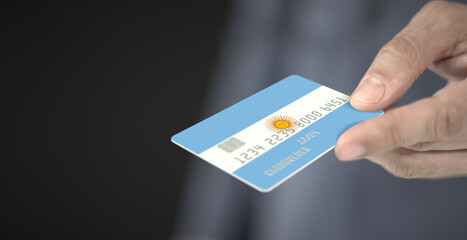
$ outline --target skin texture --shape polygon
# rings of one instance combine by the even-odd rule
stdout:
[[[341,135],[336,144],[335,153],[338,158],[345,161],[366,158],[380,165],[395,176],[406,178],[438,178],[467,176],[467,5],[443,1],[432,1],[425,5],[412,19],[408,25],[381,49],[351,97],[351,104],[357,109],[365,111],[385,110],[385,114],[368,120],[354,126]],[[426,68],[428,68],[447,80],[448,84],[432,96],[404,106],[396,107],[391,105],[403,95]]]

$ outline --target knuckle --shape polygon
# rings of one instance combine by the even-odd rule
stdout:
[[[432,16],[443,16],[448,17],[452,16],[452,12],[451,11],[457,7],[453,3],[445,1],[430,1],[420,10],[430,13],[437,13],[435,14],[429,14]]]
[[[433,134],[435,139],[444,140],[448,140],[458,135],[461,131],[465,120],[463,112],[456,104],[445,103],[446,101],[435,94],[433,97],[438,99],[440,103],[436,105],[435,110],[434,120],[433,127]]]
[[[430,23],[435,23],[434,28],[445,27],[457,22],[462,19],[465,19],[465,12],[467,9],[465,5],[459,3],[444,1],[430,1],[419,11],[424,17],[425,22],[427,17],[431,19]]]
[[[388,132],[390,132],[389,133],[387,141],[388,142],[390,146],[396,147],[406,142],[406,138],[408,138],[399,130],[398,130],[396,125],[391,125]]]
[[[380,51],[380,56],[384,59],[382,60],[387,60],[393,63],[394,65],[402,63],[409,68],[413,68],[420,65],[421,61],[421,56],[417,47],[414,41],[408,35],[404,34],[397,34],[391,41],[384,45]]]
[[[435,142],[421,142],[414,144],[407,147],[409,149],[416,151],[427,151],[432,150],[434,145],[435,145]]]
[[[418,166],[417,161],[416,161],[408,155],[398,153],[400,154],[395,154],[394,158],[393,158],[388,167],[388,171],[393,175],[397,177],[407,179],[411,179],[418,178],[422,176],[422,169]]]
[[[428,4],[427,2],[423,8],[425,11],[425,9],[428,10],[439,10],[440,8],[444,8],[449,4],[445,4],[447,3],[443,1],[429,1]]]
[[[457,57],[457,61],[456,65],[459,66],[460,66],[460,68],[457,73],[458,74],[454,73],[459,81],[467,78],[467,54],[465,55],[464,55]],[[463,44],[464,46],[462,47],[463,52],[467,52],[467,41]]]

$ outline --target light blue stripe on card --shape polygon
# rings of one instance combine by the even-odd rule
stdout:
[[[261,91],[226,109],[181,132],[172,137],[172,141],[183,146],[193,152],[199,154],[211,147],[219,143],[223,140],[233,135],[291,103],[321,86],[321,85],[302,77],[296,75],[292,75]]]

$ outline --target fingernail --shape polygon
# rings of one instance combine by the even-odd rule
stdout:
[[[378,78],[372,77],[368,77],[356,91],[352,94],[352,98],[361,102],[373,103],[377,103],[381,100],[385,93],[385,86],[383,82]]]
[[[361,158],[366,153],[366,149],[363,145],[357,144],[352,144],[347,146],[343,149],[340,149],[339,152],[339,158],[342,160],[355,160]]]

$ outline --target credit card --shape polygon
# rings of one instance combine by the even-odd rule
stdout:
[[[365,112],[354,109],[349,102],[350,97],[337,91],[297,75],[292,75],[214,115],[175,135],[170,139],[176,144],[259,191],[264,192],[270,191],[323,155],[333,148],[338,138],[345,130],[362,121],[382,114],[384,111]]]

